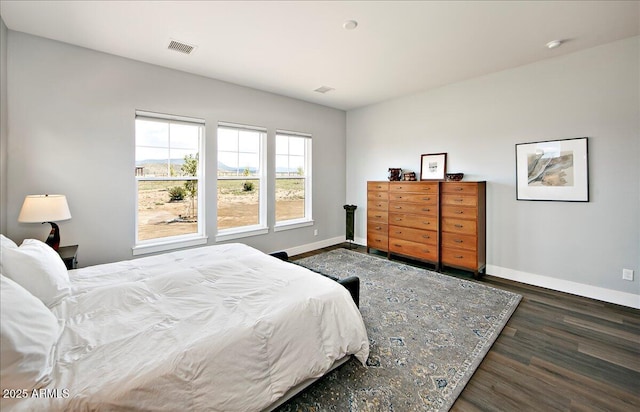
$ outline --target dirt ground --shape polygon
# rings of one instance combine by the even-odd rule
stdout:
[[[138,232],[139,240],[144,240],[193,233],[197,233],[197,222],[190,212],[191,201],[188,197],[180,201],[169,201],[169,195],[165,186],[139,190]],[[218,229],[257,224],[258,214],[258,192],[255,190],[251,192],[233,193],[218,193]],[[277,191],[277,220],[283,220],[297,218],[304,216],[304,202],[299,191]]]

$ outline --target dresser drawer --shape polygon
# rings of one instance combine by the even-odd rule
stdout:
[[[446,194],[442,194],[442,202],[441,200],[442,205],[459,206],[466,206],[477,207],[478,201],[477,196],[472,196],[452,194],[448,194],[444,193]]]
[[[389,251],[391,252],[409,256],[419,259],[432,261],[436,262],[438,259],[437,245],[427,245],[400,239],[392,239],[389,243]]]
[[[467,268],[476,271],[478,268],[477,255],[475,251],[469,251],[458,249],[442,249],[441,260],[444,265],[448,265],[455,266],[463,268]]]
[[[429,230],[424,230],[399,226],[394,226],[392,224],[389,228],[389,239],[397,239],[406,240],[422,244],[437,245],[437,232]]]
[[[466,207],[447,205],[443,205],[441,209],[441,213],[442,217],[449,217],[463,219],[476,219],[478,214],[478,209],[475,207]]]
[[[460,234],[476,236],[477,234],[477,222],[472,220],[467,220],[448,218],[442,218],[442,232],[450,232]]]
[[[388,200],[389,196],[388,197],[388,192],[374,191],[369,191],[367,194],[367,199],[370,200]]]
[[[436,216],[420,215],[415,214],[393,213],[389,213],[389,224],[398,226],[409,227],[420,229],[433,230],[438,230],[438,220]]]
[[[429,193],[438,194],[438,182],[392,182],[389,186],[389,190],[392,192],[402,192],[400,193],[408,192]]]
[[[389,210],[393,212],[415,213],[420,214],[437,216],[437,205],[433,204],[407,203],[394,201],[389,202]]]
[[[438,197],[437,194],[408,193],[400,192],[389,192],[389,200],[396,202],[411,202],[423,204],[428,205],[436,205],[438,201]]]
[[[477,251],[477,237],[470,235],[465,235],[453,233],[443,232],[441,238],[441,242],[443,250],[446,248],[462,249],[472,251]]]
[[[463,183],[465,182],[443,182],[442,185],[442,192],[443,194],[447,193],[477,195],[478,193],[478,184],[475,182]]]
[[[373,191],[388,191],[389,187],[389,183],[388,182],[376,181],[371,181],[367,182],[367,190],[368,192]]]
[[[385,224],[388,223],[388,213],[384,211],[368,210],[367,215],[368,224],[370,225],[372,221],[373,222],[381,223]]]
[[[368,233],[367,238],[367,247],[372,248],[383,251],[388,251],[388,236],[376,233]]]
[[[373,233],[377,233],[384,234],[386,237],[388,234],[388,225],[384,223],[377,222],[369,220],[367,223],[367,233],[369,234]]]
[[[385,211],[385,213],[388,209],[388,201],[386,200],[381,200],[375,199],[377,200],[368,200],[367,203],[367,210]]]

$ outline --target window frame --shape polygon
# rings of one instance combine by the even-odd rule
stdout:
[[[208,240],[206,233],[205,184],[206,177],[205,168],[205,157],[206,125],[203,119],[144,111],[136,109],[134,119],[134,152],[138,146],[136,139],[135,124],[138,119],[168,124],[180,124],[198,127],[198,172],[195,178],[184,176],[148,177],[135,175],[135,214],[133,255],[139,255],[159,252],[206,244]],[[183,181],[187,180],[197,180],[198,189],[197,204],[197,213],[198,229],[196,233],[177,235],[151,239],[139,240],[139,181]],[[168,147],[171,148],[169,140]]]
[[[278,136],[285,136],[305,139],[305,157],[304,161],[305,173],[303,178],[305,182],[304,217],[277,221],[277,197],[274,198],[274,232],[310,226],[314,224],[312,203],[312,176],[313,172],[312,165],[312,135],[308,133],[299,132],[281,129],[276,129],[275,138],[277,147],[277,142]],[[278,179],[288,179],[288,177],[278,177],[276,172],[274,178],[274,197],[277,184]],[[277,155],[277,149],[274,154],[274,163]],[[291,177],[293,178],[300,179],[300,177]]]
[[[259,194],[258,199],[259,203],[258,220],[257,224],[222,229],[218,228],[217,218],[219,212],[217,204],[218,192],[218,182],[221,180],[247,180],[247,177],[241,176],[222,178],[218,175],[216,169],[216,242],[266,234],[269,232],[268,220],[268,212],[267,161],[267,129],[263,127],[220,121],[217,126],[216,133],[216,144],[217,142],[216,157],[217,161],[219,161],[220,148],[219,147],[220,129],[229,129],[237,131],[246,131],[259,133],[258,153],[259,167],[258,165],[259,173],[255,176],[251,176],[251,180],[259,180]]]

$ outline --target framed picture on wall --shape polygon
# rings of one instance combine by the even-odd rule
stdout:
[[[447,153],[438,153],[436,154],[425,154],[421,155],[421,165],[420,180],[444,180],[446,175],[446,165]]]
[[[516,196],[518,200],[566,201],[577,202],[589,202],[588,159],[587,137],[516,144]]]

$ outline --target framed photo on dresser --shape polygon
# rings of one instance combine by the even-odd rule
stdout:
[[[446,172],[446,167],[447,153],[438,153],[434,154],[421,154],[421,165],[420,180],[445,180]]]

